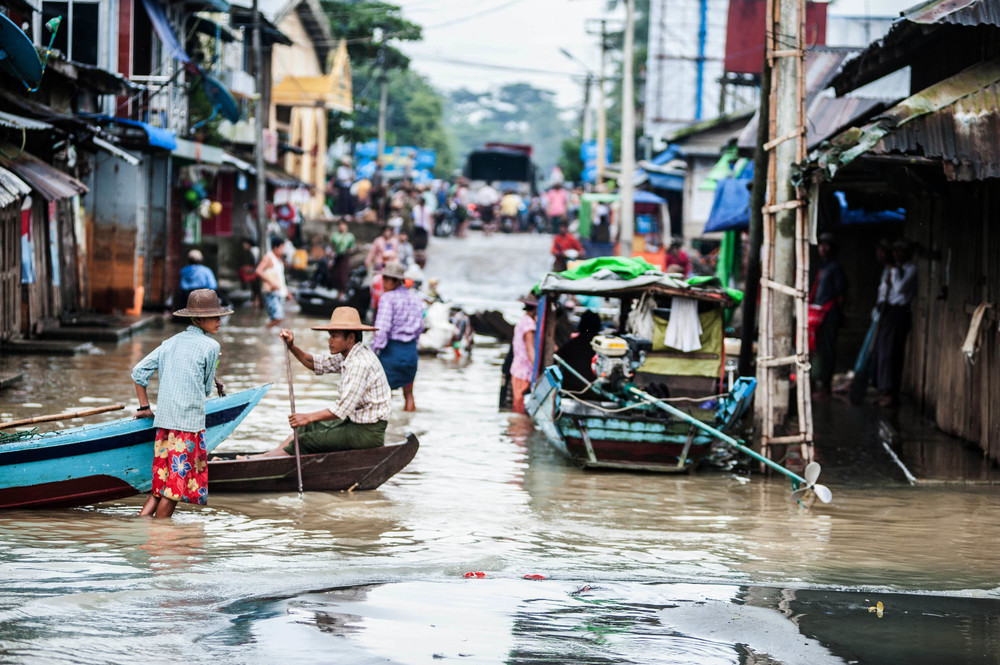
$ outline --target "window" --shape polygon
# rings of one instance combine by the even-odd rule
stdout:
[[[68,59],[85,64],[98,65],[99,3],[91,0],[70,0],[66,1],[46,1],[42,3],[42,24],[57,16],[61,16],[62,20],[52,46],[65,54]],[[38,33],[39,44],[47,45],[51,35],[44,27]]]

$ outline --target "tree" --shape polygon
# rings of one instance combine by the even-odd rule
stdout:
[[[399,50],[391,45],[393,41],[417,41],[422,39],[421,27],[403,18],[401,7],[383,2],[340,2],[332,0],[322,0],[322,5],[329,18],[334,36],[347,40],[352,69],[352,82],[354,94],[354,113],[331,115],[328,128],[329,136],[344,136],[351,144],[376,138],[378,117],[381,75],[386,77],[388,97],[387,120],[387,145],[409,145],[436,150],[438,160],[434,175],[449,176],[454,167],[454,161],[443,125],[444,99],[424,78],[408,69],[409,59]],[[383,42],[378,44],[373,37],[377,28],[383,32]]]

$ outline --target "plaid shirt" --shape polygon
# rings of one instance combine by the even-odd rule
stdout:
[[[159,385],[157,393],[157,409],[154,415],[154,427],[189,432],[199,432],[205,429],[205,398],[211,393],[220,352],[220,344],[197,326],[189,325],[187,329],[167,339],[134,367],[131,375],[136,384],[146,388],[153,373],[159,371]]]
[[[423,331],[423,315],[424,311],[422,299],[415,293],[406,287],[400,286],[382,295],[379,302],[375,325],[378,329],[375,333],[371,346],[372,350],[377,353],[386,346],[389,340],[394,340],[402,342],[410,342],[416,340]]]
[[[347,354],[313,354],[314,372],[318,375],[329,373],[341,373],[340,399],[328,409],[340,419],[348,419],[357,424],[371,424],[381,420],[387,420],[390,412],[390,390],[386,376],[381,364],[376,355],[362,344],[355,344]]]

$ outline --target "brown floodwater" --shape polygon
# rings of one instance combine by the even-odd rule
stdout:
[[[137,519],[141,496],[77,509],[0,512],[0,663],[112,663],[206,661],[221,663],[856,663],[1000,663],[999,496],[992,472],[975,453],[933,431],[910,412],[882,417],[902,436],[892,447],[920,482],[911,486],[881,444],[878,412],[833,401],[817,408],[823,481],[834,491],[834,503],[806,510],[789,500],[789,483],[755,473],[710,472],[681,476],[583,472],[564,462],[524,418],[496,412],[499,367],[506,349],[483,338],[470,359],[422,358],[416,385],[417,413],[403,414],[401,395],[394,395],[391,437],[415,431],[422,445],[412,464],[376,491],[351,493],[212,495],[208,507],[180,506],[169,523]],[[0,356],[0,371],[23,371],[24,381],[0,393],[0,418],[21,417],[117,402],[136,404],[128,369],[178,327],[168,322],[119,345],[98,344],[95,353],[72,357]],[[477,236],[434,242],[427,273],[441,278],[441,291],[471,308],[498,307],[514,318],[517,299],[547,267],[547,237]],[[282,346],[257,312],[240,310],[222,327],[220,376],[230,391],[272,381],[273,388],[222,449],[267,450],[287,434],[288,392]],[[318,409],[336,396],[336,383],[299,368],[294,375],[296,405],[302,410]],[[318,321],[294,314],[288,321],[304,347],[323,349],[323,334],[307,330]]]

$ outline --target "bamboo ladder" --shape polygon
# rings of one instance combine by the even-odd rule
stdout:
[[[808,343],[808,300],[809,246],[805,193],[801,186],[796,188],[794,198],[786,201],[780,200],[785,189],[777,180],[776,147],[787,141],[795,141],[795,163],[802,163],[806,155],[805,78],[805,0],[790,0],[798,9],[796,25],[797,41],[792,45],[782,43],[783,35],[776,32],[782,27],[782,5],[789,0],[767,0],[766,55],[772,71],[770,94],[768,141],[763,148],[769,152],[766,202],[763,209],[762,270],[760,298],[760,352],[758,356],[758,376],[764,389],[757,396],[763,402],[758,412],[761,426],[761,453],[771,460],[771,445],[799,445],[803,463],[813,462],[813,430]],[[775,241],[779,213],[795,210],[795,258],[794,287],[775,281]],[[796,99],[798,104],[798,127],[779,137],[777,116],[781,78],[778,74],[778,62],[783,58],[793,58],[795,62]],[[785,408],[775,400],[788,399],[786,394],[777,392],[779,371],[793,365],[796,373],[798,424],[798,434],[776,435],[776,408]],[[777,306],[788,306],[776,296],[790,297],[793,301],[795,324],[794,354],[776,357],[774,314]]]

